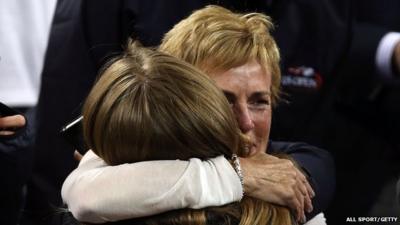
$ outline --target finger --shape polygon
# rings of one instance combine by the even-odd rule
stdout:
[[[308,196],[308,192],[306,184],[307,182],[301,178],[301,176],[300,172],[297,171],[296,174],[296,178],[297,184],[302,194],[305,195],[307,194]]]
[[[315,193],[313,189],[307,179],[304,177],[304,179],[302,179],[302,181],[304,185],[305,186],[309,196],[312,198],[315,197]]]
[[[0,136],[10,136],[15,134],[15,132],[6,130],[1,130],[0,132]]]
[[[296,219],[296,221],[301,222],[303,217],[304,211],[304,199],[302,194],[296,184],[292,186],[293,195],[291,196],[289,206],[290,204],[290,208],[294,210],[294,215]]]
[[[305,185],[304,184],[304,183],[300,184],[299,185],[299,189],[301,192],[303,196],[304,207],[305,211],[309,213],[312,212],[313,208],[311,199]]]
[[[304,220],[305,216],[304,211],[304,198],[303,194],[302,194],[300,189],[298,187],[295,189],[296,193],[296,197],[299,203],[298,212],[298,221],[302,222],[302,223],[306,222]]]
[[[296,197],[292,196],[286,204],[282,204],[288,207],[292,212],[293,215],[297,222],[298,221],[301,219],[301,214],[300,203],[298,199]]]
[[[83,157],[82,154],[80,154],[76,149],[74,152],[74,159],[78,161],[80,161],[82,158]]]
[[[310,213],[313,209],[312,202],[309,194],[308,187],[309,185],[307,180],[306,180],[304,175],[299,171],[297,171],[297,175],[296,178],[298,183],[297,186],[301,192],[303,196],[303,201],[304,205],[303,205],[306,212]]]
[[[298,172],[298,177],[297,175],[298,181],[302,184],[300,185],[299,185],[304,196],[307,196],[307,198],[312,198],[314,194],[314,192],[311,187],[309,183],[306,179],[304,175],[299,171]],[[306,208],[307,212],[310,212],[308,211],[313,209],[307,208]]]
[[[312,188],[307,179],[303,173],[301,171],[297,170],[300,178],[304,184],[308,192],[308,194],[312,199],[315,195],[315,193]]]
[[[315,196],[315,193],[309,182],[306,180],[305,182],[308,192],[309,196],[312,198],[316,197]]]
[[[296,219],[296,221],[300,222],[302,219],[303,212],[302,207],[301,199],[296,193],[294,197],[292,199],[291,206],[290,208],[294,209],[294,215]],[[297,192],[296,190],[295,192]]]
[[[303,195],[304,203],[304,208],[309,214],[313,209],[312,202],[308,192],[306,184],[308,182],[303,182],[299,177],[298,179],[298,183],[299,181],[298,187]]]
[[[5,129],[16,128],[23,127],[24,126],[26,122],[24,117],[21,115],[14,115],[12,116],[1,117],[0,120],[0,128]]]
[[[304,204],[305,210],[309,213],[311,213],[313,211],[313,207],[311,199],[309,195],[308,194],[304,196]]]

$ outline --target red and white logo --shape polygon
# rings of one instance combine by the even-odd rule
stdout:
[[[321,88],[323,81],[323,80],[320,74],[313,68],[304,66],[299,66],[301,67],[289,67],[286,72],[282,76],[281,83],[283,87],[290,87],[299,88],[312,89],[317,90]]]

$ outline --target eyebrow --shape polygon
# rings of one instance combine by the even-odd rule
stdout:
[[[236,97],[232,92],[224,90],[222,90],[224,94],[227,99],[236,99]]]
[[[253,98],[262,97],[266,95],[269,96],[271,95],[270,92],[266,91],[258,91],[260,92],[255,92],[251,94],[250,98]],[[229,99],[236,99],[236,97],[234,93],[226,90],[222,90],[225,96]]]
[[[250,98],[255,97],[260,97],[267,96],[269,97],[271,95],[270,92],[264,91],[259,91],[261,92],[256,92],[252,93],[252,96],[251,94]]]

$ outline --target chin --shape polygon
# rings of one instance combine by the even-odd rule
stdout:
[[[259,153],[263,151],[262,150],[255,147],[254,147],[250,148],[250,150],[248,156],[250,156],[250,157]]]

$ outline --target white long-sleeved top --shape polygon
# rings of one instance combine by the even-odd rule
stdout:
[[[113,166],[108,165],[91,151],[88,151],[82,159],[78,167],[66,179],[62,188],[62,198],[75,218],[84,222],[101,223],[151,215],[179,208],[202,208],[210,206],[216,206],[238,201],[242,198],[243,190],[238,177],[228,161],[222,156],[205,161],[194,159],[187,161],[153,161]]]
[[[243,196],[243,190],[238,176],[227,160],[222,156],[205,161],[197,159],[168,161],[150,161],[131,164],[124,164],[116,166],[109,166],[104,161],[91,151],[88,151],[82,159],[78,167],[67,177],[62,188],[62,198],[75,218],[82,222],[101,223],[151,215],[175,209],[186,208],[202,208],[210,206],[218,206],[240,200]],[[320,213],[306,223],[304,225],[326,225],[324,214]]]

